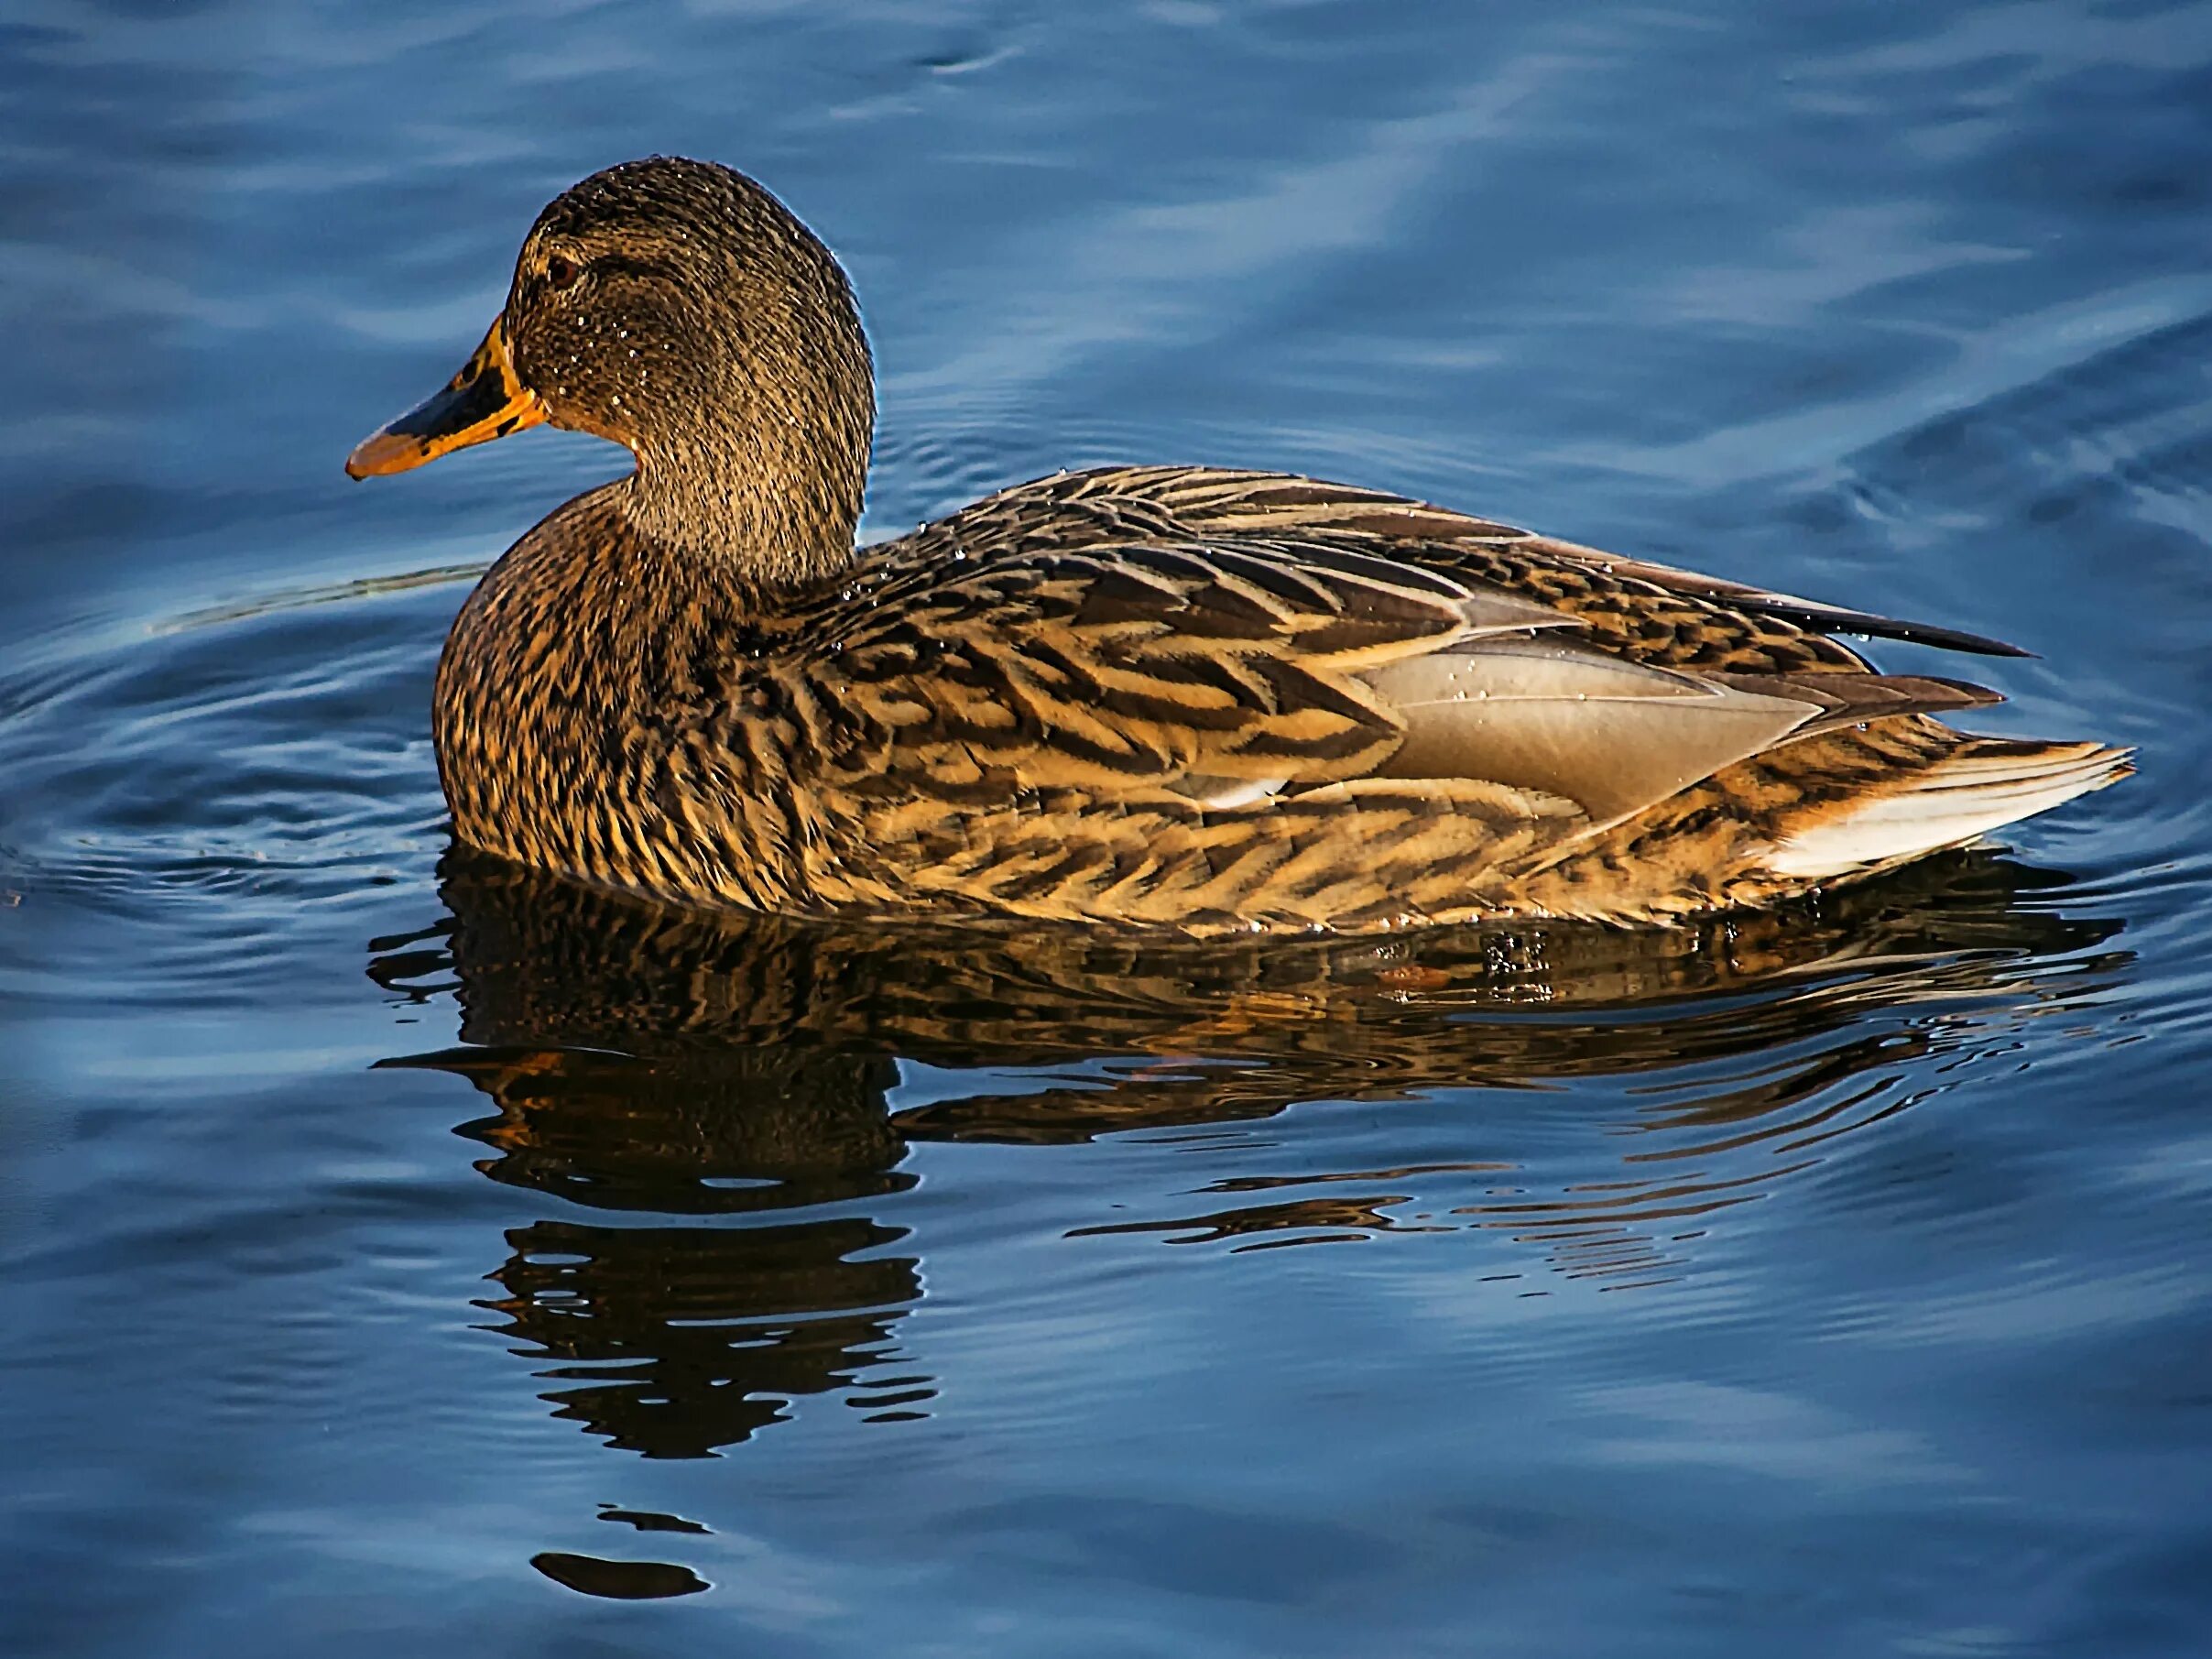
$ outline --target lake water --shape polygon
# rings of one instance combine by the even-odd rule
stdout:
[[[0,24],[0,1652],[30,1655],[779,1654],[2181,1655],[2212,1652],[2212,5],[1714,4],[599,5],[16,3]],[[1798,911],[1653,935],[1572,932],[1184,948],[694,922],[629,909],[451,853],[427,736],[430,668],[472,575],[557,501],[618,470],[606,445],[537,432],[371,488],[339,473],[352,442],[441,381],[480,336],[540,202],[595,167],[654,149],[720,158],[763,177],[846,259],[876,339],[885,406],[867,529],[889,533],[1009,481],[1107,459],[1270,464],[1378,485],[1639,554],[2018,639],[2041,659],[1966,665],[2013,698],[1981,726],[2141,745],[2142,776],[1967,853]]]

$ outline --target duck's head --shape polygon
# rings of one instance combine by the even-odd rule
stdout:
[[[478,349],[442,391],[364,441],[346,462],[356,479],[407,470],[447,453],[544,422],[622,442],[638,460],[627,507],[641,530],[662,542],[737,561],[757,577],[798,577],[849,560],[864,487],[874,415],[869,354],[848,284],[830,252],[772,195],[744,175],[713,163],[659,157],[614,167],[581,181],[546,207],[523,242],[506,306]]]

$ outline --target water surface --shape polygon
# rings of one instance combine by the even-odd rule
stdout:
[[[2212,1641],[2212,1133],[2205,1119],[2212,400],[2212,5],[1150,5],[1084,16],[1048,5],[25,4],[0,23],[0,309],[12,369],[0,426],[0,1648],[33,1654],[2194,1654]],[[1987,727],[2141,745],[2143,775],[1973,851],[1794,911],[1651,935],[1576,931],[1204,946],[688,920],[591,897],[451,849],[427,741],[430,670],[468,581],[532,519],[619,464],[590,440],[537,432],[369,489],[337,471],[353,441],[443,378],[481,334],[536,207],[594,167],[663,149],[755,170],[832,241],[860,288],[884,384],[870,534],[1065,464],[1191,459],[1312,470],[1798,592],[2012,637],[2043,656],[1969,666],[2012,698]]]

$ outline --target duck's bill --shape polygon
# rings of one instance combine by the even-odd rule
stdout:
[[[444,389],[367,438],[352,452],[344,468],[355,479],[398,473],[416,467],[450,452],[493,440],[544,422],[548,416],[536,396],[521,385],[513,366],[502,319],[496,322],[481,345]]]

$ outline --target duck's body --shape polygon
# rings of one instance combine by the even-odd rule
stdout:
[[[868,424],[865,345],[834,262],[770,197],[727,169],[655,160],[602,173],[550,208],[526,245],[506,317],[446,395],[363,447],[356,466],[378,472],[544,417],[628,442],[639,473],[572,501],[533,529],[488,573],[456,620],[437,677],[436,749],[459,835],[520,862],[681,903],[801,913],[993,915],[1184,928],[1374,928],[1533,915],[1640,921],[1776,900],[1956,844],[2122,775],[2125,757],[2096,745],[1967,737],[1928,716],[1995,698],[1958,681],[1879,676],[1831,630],[1884,634],[1989,652],[2005,648],[1605,555],[1391,496],[1274,474],[1146,467],[1062,475],[1005,492],[890,543],[852,550]]]

